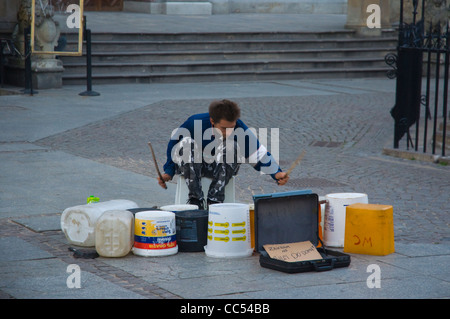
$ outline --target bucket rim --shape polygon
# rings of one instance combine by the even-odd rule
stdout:
[[[209,212],[206,210],[185,210],[181,211],[178,211],[175,213],[176,217],[189,218],[208,217]],[[193,216],[189,216],[189,213],[193,214],[191,215]]]
[[[208,206],[211,207],[235,207],[237,208],[244,207],[248,208],[249,206],[249,204],[237,203],[218,203],[216,204],[212,204]]]
[[[165,217],[163,218],[170,217],[174,217],[175,215],[174,213],[169,211],[153,210],[149,210],[147,211],[142,211],[135,214],[135,218],[137,219],[148,218],[154,218]]]
[[[325,196],[326,198],[341,199],[354,199],[363,197],[367,197],[369,196],[365,193],[352,193],[348,192],[350,193],[334,193],[328,194]]]
[[[161,210],[166,211],[179,211],[192,210],[190,209],[191,207],[193,211],[194,210],[199,208],[198,205],[188,204],[172,204],[168,205],[165,205],[160,207]]]

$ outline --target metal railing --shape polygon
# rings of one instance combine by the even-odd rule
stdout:
[[[442,140],[440,154],[446,156],[446,145],[447,123],[449,115],[448,108],[450,40],[449,24],[442,28],[441,24],[425,20],[426,0],[421,0],[421,9],[418,0],[413,0],[412,22],[408,24],[404,20],[404,1],[401,2],[398,45],[396,54],[388,54],[384,61],[394,69],[388,71],[387,77],[397,79],[395,106],[391,110],[391,114],[395,121],[394,138],[394,148],[398,150],[400,141],[406,136],[407,150],[411,147],[417,152],[421,141],[423,153],[428,151],[430,129],[429,125],[431,120],[432,129],[431,134],[431,151],[434,156],[438,151],[437,135],[442,127]],[[415,125],[414,142],[409,129]],[[422,13],[419,21],[418,17],[419,8]],[[421,94],[425,83],[424,94]],[[438,123],[439,118],[443,123]],[[419,140],[422,135],[424,140]]]

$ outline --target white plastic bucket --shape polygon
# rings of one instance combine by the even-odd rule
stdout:
[[[324,245],[332,247],[344,247],[345,227],[346,207],[352,204],[359,203],[368,203],[368,198],[367,194],[361,193],[335,193],[326,195],[325,198],[327,202],[325,206],[324,231]]]
[[[127,200],[118,199],[102,202],[98,202],[66,208],[61,215],[61,228],[69,242],[74,245],[87,247],[91,247],[95,246],[95,227],[97,219],[106,211],[111,210],[123,210],[135,208],[139,208],[135,202]]]
[[[160,207],[161,210],[166,211],[176,212],[178,211],[197,210],[199,209],[197,205],[187,204],[176,204],[174,205],[167,205]]]
[[[252,255],[253,250],[251,246],[250,217],[248,204],[230,203],[224,203],[220,204],[214,204],[209,206],[207,243],[205,250],[206,255],[210,257],[228,258],[239,257],[246,257]]]
[[[134,216],[129,210],[111,210],[103,213],[97,221],[95,229],[95,247],[98,254],[103,257],[121,257],[125,256],[130,252],[134,242]]]
[[[135,227],[134,246],[132,250],[135,255],[147,257],[154,256],[164,256],[176,254],[178,252],[178,248],[176,240],[176,230],[175,215],[173,212],[163,211],[144,211],[135,214]]]

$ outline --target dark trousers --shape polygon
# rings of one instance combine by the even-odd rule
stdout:
[[[208,200],[216,202],[223,202],[225,195],[225,187],[233,176],[237,175],[240,165],[238,159],[239,150],[237,143],[233,143],[234,149],[234,157],[232,161],[226,159],[226,147],[225,143],[221,143],[217,150],[213,160],[204,161],[201,153],[198,148],[197,143],[192,138],[184,138],[180,143],[181,150],[191,150],[190,156],[181,156],[177,159],[173,157],[177,167],[176,171],[185,178],[189,191],[189,198],[195,198],[201,201],[205,200],[202,188],[201,181],[201,177],[207,177],[212,179],[207,196]]]

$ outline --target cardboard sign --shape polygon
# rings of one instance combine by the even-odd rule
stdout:
[[[306,242],[301,242],[281,244],[265,245],[263,246],[264,248],[271,258],[280,260],[288,262],[295,262],[312,260],[323,259],[319,252],[317,250],[315,246],[309,241],[304,241]]]

